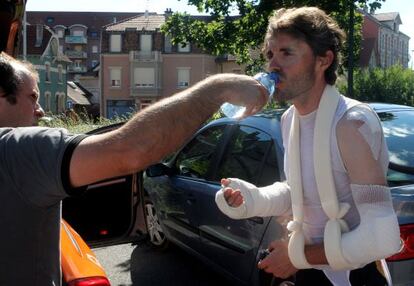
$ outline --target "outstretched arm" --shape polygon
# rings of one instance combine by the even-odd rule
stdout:
[[[85,139],[78,145],[73,154],[70,165],[70,179],[72,187],[77,187],[108,178],[133,173],[143,169],[153,163],[158,161],[181,146],[224,102],[247,106],[245,116],[251,115],[261,109],[266,102],[265,90],[256,80],[247,76],[231,74],[219,74],[210,77],[175,95],[164,99],[138,113],[122,127],[114,131],[105,134],[91,136]]]

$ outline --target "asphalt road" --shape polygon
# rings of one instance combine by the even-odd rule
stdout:
[[[166,285],[188,286],[227,285],[231,285],[226,279],[206,267],[203,263],[187,254],[176,246],[171,246],[167,251],[161,252],[153,249],[145,243],[141,243],[137,245],[126,244],[93,249],[106,271],[112,286],[126,286],[132,285],[136,286],[149,285],[153,286]]]

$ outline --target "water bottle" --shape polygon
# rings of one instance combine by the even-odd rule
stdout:
[[[275,72],[268,73],[263,72],[256,74],[253,78],[255,79],[265,87],[268,92],[267,94],[268,98],[269,102],[270,100],[272,95],[275,91],[276,86],[279,81],[279,75]],[[220,111],[227,117],[233,118],[237,118],[241,117],[244,112],[246,108],[243,106],[234,105],[230,103],[226,102],[221,106]]]

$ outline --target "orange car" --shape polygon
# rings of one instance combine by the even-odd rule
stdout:
[[[106,276],[105,272],[95,255],[80,236],[67,222],[62,219],[61,224],[61,263],[63,278],[62,285],[73,286],[85,286],[89,285],[100,286],[110,286],[110,283]]]

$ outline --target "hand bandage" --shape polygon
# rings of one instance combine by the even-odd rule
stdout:
[[[242,180],[233,178],[230,178],[230,183],[228,187],[235,189],[233,190],[239,189],[243,197],[244,201],[239,207],[232,207],[228,205],[224,197],[224,187],[216,193],[215,201],[219,209],[225,214],[231,218],[236,219],[242,219],[257,216],[263,217],[270,216],[276,216],[285,214],[291,208],[290,193],[290,187],[285,183],[276,182],[275,184],[262,188],[258,188],[252,184]]]
[[[379,259],[384,258],[396,253],[400,248],[400,238],[399,227],[396,215],[393,208],[390,193],[388,187],[377,185],[353,185],[351,187],[353,197],[361,219],[359,226],[353,230],[342,235],[342,252],[344,257],[349,263],[358,267]],[[327,257],[330,254],[326,253]]]

